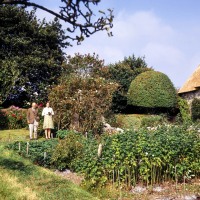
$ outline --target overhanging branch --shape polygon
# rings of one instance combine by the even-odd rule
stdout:
[[[79,43],[84,40],[85,37],[88,37],[96,32],[105,30],[107,31],[109,36],[112,36],[112,32],[108,30],[113,27],[113,10],[109,9],[108,10],[108,15],[106,15],[104,11],[99,11],[100,17],[94,21],[93,20],[94,13],[90,7],[90,3],[91,4],[97,5],[100,1],[101,0],[61,0],[61,2],[65,5],[60,7],[60,11],[59,13],[49,9],[48,8],[35,3],[31,2],[28,0],[0,0],[0,5],[22,5],[26,7],[34,7],[42,10],[51,14],[61,20],[65,22],[69,25],[67,29],[68,34],[69,33],[75,33],[78,29],[79,33],[80,34],[74,34],[77,36],[72,36],[70,35],[66,37],[72,40],[77,40],[78,44]],[[82,7],[80,6],[84,6],[84,9]],[[87,10],[84,12],[82,10]]]

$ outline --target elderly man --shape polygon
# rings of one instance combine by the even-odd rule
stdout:
[[[37,130],[39,122],[38,112],[37,105],[34,101],[32,104],[32,107],[28,109],[27,114],[27,121],[29,125],[30,139],[31,141],[33,138],[33,132],[34,134],[34,139],[37,139]]]

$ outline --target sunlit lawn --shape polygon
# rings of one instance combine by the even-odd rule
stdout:
[[[48,200],[54,199],[59,200],[77,200],[96,199],[90,194],[79,187],[64,179],[54,174],[54,173],[47,169],[34,165],[28,160],[21,157],[14,152],[6,149],[1,143],[0,146],[0,181],[0,199],[5,200],[22,200],[20,199],[35,200],[41,199]]]
[[[62,178],[58,176],[49,170],[35,165],[30,161],[18,155],[17,153],[7,149],[6,146],[9,142],[13,142],[18,140],[23,141],[29,140],[29,131],[26,129],[18,129],[16,130],[0,130],[0,193],[0,199],[5,200],[19,200],[23,199],[32,200],[40,200],[38,199],[51,200],[57,199],[64,200],[77,200],[96,199],[90,194],[79,187],[75,185],[69,181]]]
[[[15,130],[0,130],[0,142],[6,142],[20,140],[28,140],[29,138],[29,131],[26,129],[17,129]]]

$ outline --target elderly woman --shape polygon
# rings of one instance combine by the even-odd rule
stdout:
[[[44,116],[44,121],[43,128],[45,131],[45,135],[46,139],[50,139],[51,135],[51,129],[55,128],[54,127],[53,122],[53,118],[52,116],[54,115],[54,111],[53,110],[50,106],[50,103],[48,102],[47,101],[46,106],[43,110],[42,112],[42,116]]]

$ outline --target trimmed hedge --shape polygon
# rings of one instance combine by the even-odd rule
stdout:
[[[176,91],[171,81],[168,77],[168,76],[160,72],[152,71],[147,71],[137,76],[132,82],[129,89],[128,94],[128,104],[130,105],[149,108],[172,108],[176,107],[177,103],[177,98]]]

